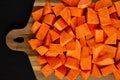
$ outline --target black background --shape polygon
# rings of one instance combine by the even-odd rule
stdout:
[[[26,25],[31,13],[34,1],[35,0],[0,0],[0,80],[36,80],[32,69],[31,66],[30,62],[27,55],[23,52],[19,52],[10,50],[6,45],[5,40],[7,34],[10,30],[18,28],[22,28]]]

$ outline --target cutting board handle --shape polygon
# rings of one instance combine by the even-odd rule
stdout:
[[[30,30],[31,27],[33,22],[33,18],[32,20],[31,16],[28,22],[29,24],[26,25],[25,28],[21,29],[16,29],[9,32],[6,37],[6,43],[9,48],[16,51],[23,51],[28,54],[31,55],[36,55],[34,51],[33,52],[30,46],[29,47],[28,41],[32,36],[33,35],[31,31]]]

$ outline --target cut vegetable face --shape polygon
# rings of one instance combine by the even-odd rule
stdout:
[[[52,6],[48,1],[46,2],[44,7],[33,12],[32,14],[34,22],[31,28],[31,32],[35,35],[28,42],[32,49],[33,50],[35,50],[38,54],[38,63],[42,66],[41,71],[45,77],[51,76],[50,75],[54,72],[55,76],[59,79],[62,80],[64,76],[65,78],[69,80],[75,80],[78,75],[81,75],[82,79],[85,80],[89,80],[89,76],[93,76],[99,78],[103,77],[101,76],[106,76],[112,73],[113,73],[116,79],[116,80],[120,79],[120,48],[120,18],[120,1],[112,2],[112,0],[99,0],[95,2],[91,0],[62,0],[61,3],[56,4],[58,5]]]

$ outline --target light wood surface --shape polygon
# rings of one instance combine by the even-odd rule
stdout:
[[[47,78],[46,79],[40,71],[40,66],[37,61],[37,55],[36,51],[32,51],[32,50],[29,45],[28,42],[29,39],[32,38],[33,35],[30,30],[32,23],[33,25],[33,20],[31,16],[28,22],[28,23],[25,28],[21,29],[19,29],[13,30],[9,32],[6,38],[6,42],[9,48],[13,50],[19,51],[23,51],[26,52],[27,56],[28,55],[30,61],[35,74],[37,80],[58,80],[54,75],[54,74],[51,75]],[[43,7],[46,0],[36,0],[34,4],[33,11],[34,11],[42,7],[42,5]],[[111,75],[104,77],[100,78],[100,79],[92,77],[91,76],[89,80],[114,80],[114,77],[111,73]],[[22,37],[24,38],[24,42],[20,43],[12,41],[16,38],[18,37]],[[59,3],[61,1],[59,0],[47,0],[51,2],[52,6],[53,6]],[[78,76],[76,80],[82,80],[80,76]],[[66,80],[65,78],[62,80]]]

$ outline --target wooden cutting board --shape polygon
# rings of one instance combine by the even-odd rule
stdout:
[[[19,51],[23,51],[27,53],[25,54],[27,54],[29,58],[33,69],[37,80],[58,80],[53,73],[52,75],[51,75],[47,78],[46,79],[40,71],[40,67],[42,67],[38,64],[37,59],[37,52],[33,51],[29,45],[28,42],[29,39],[33,37],[33,35],[31,31],[30,30],[31,27],[33,23],[33,20],[31,16],[30,18],[27,25],[24,27],[26,28],[13,30],[9,32],[6,38],[6,42],[9,48],[13,50]],[[46,0],[36,0],[33,7],[33,11],[34,11],[44,6],[44,4]],[[111,73],[111,75],[104,77],[103,77],[99,79],[94,77],[90,77],[90,79],[88,80],[115,80],[113,75]],[[52,6],[56,5],[56,4],[60,3],[60,0],[47,0],[50,1]],[[13,40],[17,38],[22,38],[25,40],[22,42],[16,42]],[[82,80],[80,76],[78,76],[76,80]],[[64,80],[66,80],[65,77]]]

